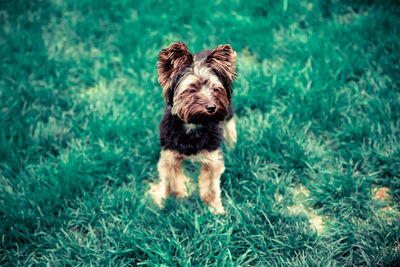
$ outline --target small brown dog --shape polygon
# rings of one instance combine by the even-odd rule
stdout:
[[[204,50],[192,55],[185,44],[178,41],[160,52],[157,65],[159,78],[158,80],[163,90],[163,95],[166,101],[165,112],[160,124],[160,141],[162,148],[158,167],[161,183],[152,187],[150,192],[158,204],[162,205],[162,200],[170,196],[182,197],[188,195],[187,188],[188,178],[184,175],[182,164],[185,159],[202,162],[199,184],[200,195],[202,199],[215,214],[224,213],[221,199],[220,178],[225,169],[222,152],[220,146],[224,137],[230,145],[236,143],[237,139],[235,121],[233,117],[232,98],[232,84],[236,76],[235,64],[236,58],[236,52],[228,45],[219,45],[213,50]]]

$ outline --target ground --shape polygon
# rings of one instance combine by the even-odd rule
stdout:
[[[185,266],[348,265],[398,265],[400,261],[400,119],[400,5],[394,1],[265,1],[104,1],[100,0],[60,1],[17,0],[0,2],[0,236],[0,264],[6,266],[50,265],[85,266],[91,265],[108,266],[141,265]],[[224,145],[226,169],[221,185],[226,216],[214,216],[201,201],[196,188],[189,198],[168,200],[164,209],[159,209],[146,194],[150,183],[158,181],[156,168],[159,155],[158,126],[164,107],[161,88],[158,84],[155,64],[160,50],[179,40],[185,42],[192,52],[228,43],[238,52],[238,76],[233,93],[239,142],[233,150]],[[196,185],[198,165],[186,162],[185,170]]]

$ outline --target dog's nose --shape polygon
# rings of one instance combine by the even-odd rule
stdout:
[[[213,113],[215,111],[216,107],[216,105],[212,104],[210,104],[206,106],[206,108],[209,113]]]

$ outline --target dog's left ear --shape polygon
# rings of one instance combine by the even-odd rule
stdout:
[[[158,80],[163,89],[163,95],[167,102],[171,104],[171,96],[170,98],[172,88],[170,88],[174,76],[181,70],[193,63],[193,57],[184,43],[179,41],[179,42],[174,43],[167,49],[162,50],[159,55],[157,64],[159,77]]]
[[[236,77],[236,66],[235,68],[237,54],[236,53],[229,44],[224,45],[220,45],[215,48],[206,59],[206,62],[218,76],[222,81],[229,95],[232,93],[232,83]]]

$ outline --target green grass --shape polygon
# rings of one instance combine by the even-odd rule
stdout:
[[[400,263],[400,46],[400,6],[393,1],[307,1],[185,1],[61,1],[15,1],[0,2],[0,265],[9,266],[78,266],[119,266],[128,265],[201,266],[330,265],[395,265]],[[158,126],[164,105],[155,67],[158,52],[177,40],[184,41],[192,52],[229,42],[238,53],[238,76],[233,95],[237,118],[238,142],[234,150],[224,149],[226,170],[222,177],[222,196],[227,216],[213,216],[200,199],[197,190],[188,199],[168,200],[162,211],[147,197],[148,183],[157,179],[156,165],[159,157]],[[389,198],[385,200],[374,199],[375,191],[382,187],[389,187]],[[196,164],[185,164],[187,173],[196,180]],[[324,227],[317,232],[312,220],[321,217]]]

